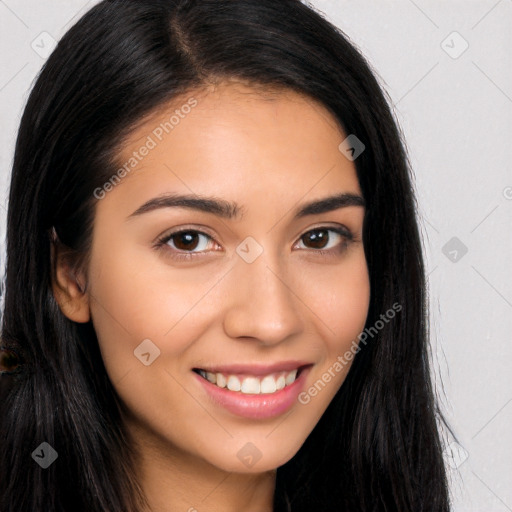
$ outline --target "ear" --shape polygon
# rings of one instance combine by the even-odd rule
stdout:
[[[85,284],[86,280],[82,273],[76,273],[73,264],[77,257],[76,252],[62,244],[57,238],[51,242],[52,280],[52,288],[54,296],[63,314],[72,321],[80,323],[85,323],[90,320],[89,297]]]

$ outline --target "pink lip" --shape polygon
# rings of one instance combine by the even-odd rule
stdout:
[[[299,376],[292,384],[274,393],[268,394],[244,394],[216,386],[194,372],[193,373],[209,396],[214,403],[222,406],[230,412],[235,415],[253,419],[264,419],[274,417],[282,414],[291,408],[297,399],[304,386],[306,378],[312,365],[302,368]],[[255,368],[246,366],[241,369],[246,371],[249,367],[252,375],[260,375],[252,373]],[[274,368],[269,372],[276,371],[280,371]],[[234,367],[230,367],[230,375]],[[268,366],[265,369],[268,374]],[[295,365],[292,369],[297,368]]]

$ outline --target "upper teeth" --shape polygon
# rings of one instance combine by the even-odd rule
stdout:
[[[298,369],[295,369],[289,372],[282,372],[261,377],[251,376],[243,378],[233,375],[225,375],[221,373],[216,373],[199,370],[199,374],[211,383],[223,388],[247,394],[265,394],[274,393],[293,383],[295,381]]]

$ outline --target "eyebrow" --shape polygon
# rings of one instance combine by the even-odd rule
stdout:
[[[158,209],[175,207],[195,210],[213,214],[222,218],[230,219],[243,218],[243,208],[235,202],[231,202],[213,197],[193,195],[166,194],[151,199],[147,201],[126,218],[129,219]],[[307,216],[320,214],[351,206],[365,206],[365,201],[361,195],[350,193],[341,193],[336,195],[331,196],[318,200],[312,201],[301,206],[295,213],[295,218],[301,218]]]

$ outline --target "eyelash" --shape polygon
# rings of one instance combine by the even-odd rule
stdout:
[[[300,240],[307,235],[319,231],[323,231],[334,232],[340,236],[342,240],[335,248],[327,249],[306,249],[309,251],[315,252],[321,256],[330,257],[334,257],[343,253],[351,242],[357,241],[355,236],[349,229],[340,227],[320,226],[307,231],[298,239]],[[172,259],[179,260],[192,260],[198,257],[207,251],[189,252],[171,248],[167,243],[175,236],[186,233],[190,233],[203,235],[213,240],[212,236],[200,230],[190,228],[184,228],[158,238],[154,246],[158,250],[163,250],[167,252],[168,249],[176,254],[169,254]]]

